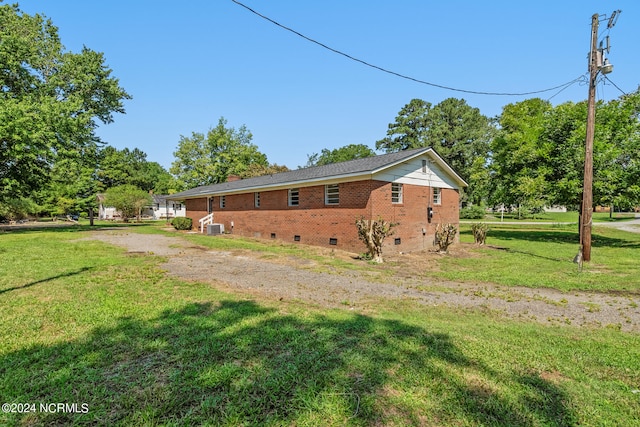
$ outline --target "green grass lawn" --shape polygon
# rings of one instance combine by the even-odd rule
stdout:
[[[545,212],[537,214],[534,216],[518,217],[517,213],[505,213],[503,217],[499,212],[494,214],[488,214],[481,220],[461,220],[464,222],[499,222],[502,220],[506,221],[527,222],[555,222],[560,223],[571,222],[577,224],[579,215],[577,211],[571,211],[567,212]],[[594,222],[608,222],[627,221],[635,218],[635,213],[621,212],[615,212],[610,215],[608,212],[594,212],[592,218]]]
[[[366,312],[321,309],[296,303],[250,300],[216,290],[207,284],[183,282],[163,276],[158,258],[131,253],[102,243],[83,239],[91,232],[78,228],[0,233],[0,403],[35,404],[35,413],[1,412],[0,425],[239,425],[306,426],[329,425],[461,425],[569,426],[574,425],[640,425],[640,336],[611,329],[592,329],[504,320],[482,312],[411,305],[407,303],[381,303]],[[557,246],[544,252],[539,246],[549,237],[525,238],[515,230],[491,231],[489,244],[512,244],[512,255],[519,256],[517,248],[552,258],[568,244],[559,236]],[[604,234],[602,242],[618,242],[617,248],[637,254],[637,241],[627,234]],[[42,412],[40,403],[77,403],[80,414]],[[594,259],[603,259],[603,268],[620,269],[604,259],[607,247],[595,246]],[[488,259],[510,251],[494,250],[482,256]],[[158,232],[152,227],[136,227],[139,232]],[[512,263],[508,258],[495,264]]]
[[[510,286],[549,287],[565,291],[581,290],[586,291],[618,291],[636,294],[640,293],[640,279],[638,259],[640,259],[640,234],[625,232],[606,227],[595,227],[592,236],[592,261],[583,264],[582,272],[572,261],[579,249],[577,229],[571,226],[519,226],[491,224],[487,237],[486,246],[471,249],[478,257],[451,257],[441,260],[439,275],[450,280],[490,282]],[[473,244],[473,237],[469,225],[463,224],[461,228],[461,241],[469,244]]]

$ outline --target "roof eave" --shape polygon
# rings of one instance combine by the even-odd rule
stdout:
[[[215,191],[203,191],[199,193],[181,197],[181,200],[193,199],[197,198],[237,194],[264,191],[272,191],[291,188],[306,187],[317,185],[324,185],[347,181],[360,181],[372,178],[372,174],[369,170],[365,172],[361,172],[348,174],[336,175],[328,177],[282,182],[284,183],[249,186],[236,189],[232,189]]]

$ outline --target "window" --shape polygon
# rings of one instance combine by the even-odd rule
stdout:
[[[436,205],[440,205],[441,203],[441,188],[433,188],[433,203]]]
[[[288,189],[288,205],[291,206],[298,206],[299,204],[299,190],[298,188]]]
[[[220,196],[220,203],[219,201],[220,208],[225,208],[226,206],[226,196],[222,195],[224,196]]]
[[[427,172],[427,160],[422,160],[422,174],[426,174]]]
[[[400,183],[392,183],[391,195],[392,203],[395,204],[399,204],[403,203],[403,185]]]
[[[332,184],[330,185],[326,185],[325,188],[325,204],[328,205],[335,205],[339,204],[339,185],[337,184]]]
[[[259,208],[260,206],[260,194],[259,192],[255,192],[254,195],[254,203],[256,208]]]

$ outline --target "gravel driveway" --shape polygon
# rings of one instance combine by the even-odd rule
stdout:
[[[353,271],[329,273],[313,271],[316,262],[278,255],[277,259],[262,259],[259,254],[248,251],[226,252],[196,246],[178,236],[142,235],[120,229],[91,232],[91,238],[124,247],[130,252],[146,253],[168,257],[163,266],[168,275],[187,280],[209,283],[219,289],[272,300],[295,300],[319,306],[361,310],[378,299],[410,300],[429,306],[449,306],[493,311],[508,317],[536,321],[547,324],[552,323],[599,327],[610,326],[626,331],[640,332],[640,297],[578,292],[565,293],[550,289],[536,289],[490,285],[478,285],[439,281],[433,279],[395,278],[391,281],[384,282],[368,280],[366,272]],[[424,290],[435,287],[438,291]]]

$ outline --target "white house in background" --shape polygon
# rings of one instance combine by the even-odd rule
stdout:
[[[98,219],[117,219],[121,218],[120,213],[114,207],[105,205],[106,199],[104,193],[100,193],[96,196],[98,203]]]
[[[186,216],[186,206],[179,201],[170,199],[170,196],[164,195],[152,195],[153,203],[149,206],[143,208],[141,214],[143,218],[151,218],[155,220],[168,219]],[[121,214],[113,207],[105,205],[105,199],[103,194],[98,194],[98,200],[99,204],[98,217],[100,219],[112,220],[112,219],[121,219]]]
[[[186,217],[186,206],[179,201],[173,200],[167,195],[156,195],[152,195],[153,201],[152,206],[144,208],[141,215],[151,217],[156,220],[165,219],[169,219],[177,217]]]

